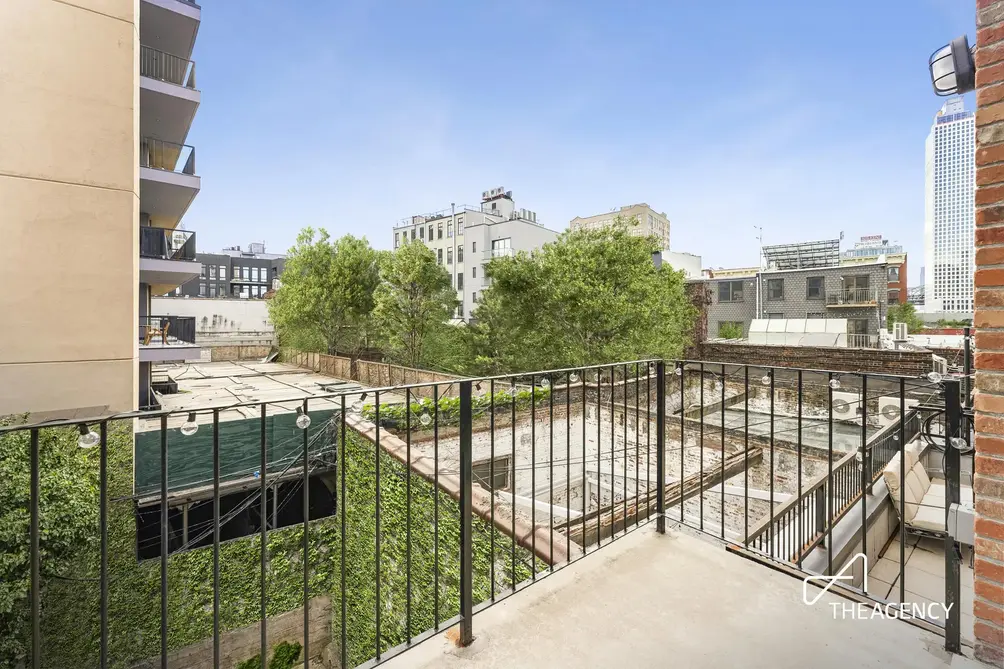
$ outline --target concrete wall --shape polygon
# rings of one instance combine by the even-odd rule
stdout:
[[[0,7],[0,147],[0,194],[3,240],[0,244],[0,265],[14,281],[0,295],[4,326],[0,330],[0,415],[27,411],[48,416],[68,410],[130,410],[138,399],[138,132],[138,3],[134,0],[5,0]]]
[[[189,298],[155,297],[151,299],[152,314],[161,315],[191,316],[196,318],[196,330],[198,334],[217,334],[228,333],[237,335],[243,333],[270,333],[275,330],[268,318],[267,300]]]
[[[338,651],[332,637],[332,605],[329,597],[318,597],[310,600],[309,627],[311,660],[310,667],[338,667]],[[232,669],[238,664],[259,654],[261,647],[259,623],[246,627],[220,633],[220,669]],[[267,659],[271,659],[271,649],[281,642],[303,643],[304,609],[300,608],[269,617],[266,626],[268,653]],[[214,652],[213,641],[212,636],[204,641],[170,652],[167,659],[167,666],[173,669],[213,669]],[[133,669],[154,669],[161,666],[159,657],[135,665]],[[302,666],[302,652],[298,666]]]

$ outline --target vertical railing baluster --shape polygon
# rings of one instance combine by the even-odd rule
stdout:
[[[867,492],[867,403],[867,374],[861,374],[861,443],[860,452],[861,456],[860,467],[861,473],[860,477],[861,487],[860,493],[862,513],[861,536],[862,553],[867,556],[867,502],[866,498]],[[863,588],[866,593],[868,588]]]
[[[433,389],[434,410],[433,423],[434,437],[433,441],[434,461],[434,484],[433,488],[434,500],[434,616],[434,629],[438,631],[440,622],[439,603],[440,596],[439,585],[439,573],[440,569],[439,554],[439,453],[438,430],[438,416],[439,386],[434,384]]]
[[[775,371],[772,367],[769,371],[769,391],[770,395],[769,406],[770,410],[769,415],[769,433],[770,455],[769,471],[770,493],[770,517],[774,518],[775,508],[775,484],[774,480],[775,462],[775,445],[774,440],[775,436],[774,432],[775,428]],[[769,544],[769,553],[771,558],[774,558],[775,536],[777,528],[772,527],[768,538]]]
[[[677,362],[676,371],[680,379],[680,390],[681,394],[680,401],[680,478],[679,483],[680,493],[679,497],[680,511],[680,522],[684,524],[685,520],[684,500],[683,489],[685,474],[685,456],[686,450],[684,429],[685,425],[686,402],[685,401],[685,376],[686,368],[682,362]]]
[[[40,479],[40,452],[38,428],[32,428],[30,434],[30,449],[29,453],[30,465],[30,565],[31,659],[33,669],[41,669],[41,579],[40,534],[40,502],[41,498]]]
[[[615,434],[616,422],[615,413],[616,409],[615,388],[616,367],[612,365],[609,367],[610,373],[610,459],[611,464],[610,479],[610,540],[612,541],[615,537],[615,510],[616,506],[615,493],[615,476],[616,472],[615,457],[616,453],[615,442]]]
[[[625,364],[623,368],[622,379],[623,414],[622,412],[623,430],[622,469],[623,473],[622,480],[622,533],[627,532],[627,485],[626,481],[627,477],[627,425],[628,403],[627,393],[628,381],[628,366]]]
[[[161,484],[161,521],[160,590],[161,599],[160,604],[160,637],[161,665],[162,669],[167,669],[167,640],[168,608],[167,594],[168,590],[167,560],[168,552],[168,471],[167,448],[167,414],[162,414],[160,428],[161,446],[160,452],[161,460],[160,464]]]
[[[634,497],[635,513],[635,525],[638,525],[640,518],[640,492],[639,488],[640,468],[639,458],[640,434],[640,367],[636,362],[635,367],[635,475],[635,493]],[[647,368],[649,363],[645,363]]]
[[[347,452],[346,439],[346,398],[343,394],[340,399],[340,436],[341,452],[339,456],[340,469],[339,474],[339,496],[338,500],[340,521],[340,644],[340,653],[341,667],[348,667],[347,601],[346,562],[346,533],[347,529],[346,524],[347,501],[346,488]],[[410,403],[406,415],[410,416]],[[409,499],[409,520],[410,518],[410,497]],[[409,596],[410,594],[410,579],[409,581]],[[409,564],[409,578],[410,576],[410,562]],[[410,476],[410,465],[408,471]],[[410,540],[408,544],[410,550]]]
[[[490,599],[494,602],[496,597],[495,590],[495,563],[496,545],[495,536],[496,532],[495,525],[495,428],[494,379],[490,379],[489,384],[490,398],[489,402],[490,418],[490,433],[489,488],[491,496],[491,503],[490,514],[491,518],[490,527]]]
[[[412,547],[411,536],[412,502],[412,474],[411,451],[412,444],[411,433],[411,388],[406,388],[405,405],[406,468],[405,477],[406,487],[406,638],[406,643],[410,646],[412,639],[411,625],[412,619]]]
[[[472,381],[461,381],[460,386],[460,420],[459,435],[460,469],[460,615],[461,616],[459,646],[469,646],[473,640],[472,622],[473,612],[473,580],[472,511],[473,481],[472,470]]]
[[[517,584],[516,577],[516,513],[515,509],[516,473],[516,429],[517,425],[516,400],[517,391],[516,378],[511,376],[510,380],[511,394],[511,455],[510,459],[511,477],[510,485],[511,495],[511,507],[510,512],[511,534],[510,557],[512,591],[515,592]]]
[[[381,595],[382,567],[381,560],[382,556],[381,549],[381,483],[380,478],[381,472],[380,461],[381,450],[380,391],[376,390],[374,400],[375,412],[374,416],[375,424],[375,453],[374,457],[375,471],[375,569],[376,576],[375,591],[375,626],[376,650],[375,657],[378,662],[381,657],[381,626],[382,618],[381,614],[383,606]]]
[[[549,375],[545,377],[548,381],[549,419],[548,431],[549,447],[548,481],[549,489],[549,569],[552,573],[554,569],[554,459],[554,392],[553,377]]]
[[[107,438],[108,424],[106,420],[100,424],[99,501],[100,559],[99,573],[100,587],[100,665],[101,669],[106,669],[108,662],[108,608],[109,604],[108,587],[108,527],[107,466],[108,457]]]
[[[945,408],[945,429],[944,454],[945,496],[944,509],[946,525],[950,507],[960,503],[960,485],[961,463],[960,451],[953,441],[958,437],[963,424],[960,382],[957,378],[944,380]],[[944,604],[946,608],[945,631],[945,650],[954,653],[961,653],[960,602],[961,591],[960,572],[960,548],[954,537],[946,533],[943,542],[945,561],[945,587]]]
[[[665,524],[665,414],[666,410],[665,403],[665,363],[662,359],[657,362],[657,402],[656,477],[656,497],[657,531],[664,534],[666,529]],[[681,506],[682,504],[682,480],[681,482]]]
[[[582,461],[581,465],[582,473],[582,479],[581,483],[582,493],[582,534],[580,540],[584,554],[587,546],[586,535],[586,518],[588,509],[587,504],[588,493],[586,484],[587,478],[587,470],[586,463],[587,455],[586,420],[587,398],[586,387],[587,371],[584,367],[581,371],[581,396],[582,409],[581,413],[582,433]]]
[[[266,669],[267,659],[267,550],[267,520],[268,516],[267,499],[267,404],[263,402],[260,406],[259,428],[260,432],[260,486],[259,490],[260,540],[260,614],[261,618],[260,627],[260,653],[261,669]]]
[[[748,549],[749,543],[749,529],[748,525],[749,517],[749,369],[748,365],[744,365],[744,473],[744,544]]]
[[[220,666],[220,626],[219,622],[220,606],[220,566],[219,559],[220,537],[220,455],[219,432],[219,409],[213,409],[212,417],[213,421],[212,444],[213,472],[213,620],[213,648],[214,666]]]
[[[801,505],[803,501],[802,494],[802,424],[803,402],[803,373],[800,368],[797,373],[797,481],[796,494],[800,502],[798,508],[797,531],[797,564],[800,570],[802,566],[802,552],[805,545],[804,530],[804,520],[807,515]]]
[[[531,551],[533,555],[531,561],[532,567],[531,580],[536,581],[536,515],[535,511],[536,487],[536,459],[535,455],[536,441],[536,378],[532,373],[530,377],[531,391],[531,499],[530,505],[531,507]]]
[[[906,408],[905,397],[905,379],[899,378],[899,394],[900,416],[899,426],[900,456],[900,466],[899,479],[901,483],[899,506],[899,554],[899,602],[905,602],[905,564],[906,560],[905,553],[906,532],[905,515],[905,489],[906,476],[905,453],[906,446],[905,431],[905,412]]]
[[[726,369],[724,363],[721,366],[721,384],[720,407],[721,412],[720,465],[721,476],[720,477],[720,520],[721,532],[720,536],[724,541],[725,535],[725,520],[726,516],[725,509],[725,405],[725,397]]]
[[[303,635],[304,640],[303,647],[304,669],[309,669],[310,652],[309,617],[310,606],[309,591],[309,489],[309,437],[310,427],[309,422],[303,430],[303,465],[302,469],[303,523],[302,549],[303,553]],[[308,399],[304,398],[302,406],[303,414],[308,416]]]
[[[602,463],[602,444],[601,440],[602,426],[602,403],[601,399],[602,391],[602,367],[597,367],[596,372],[596,386],[597,390],[596,407],[597,435],[596,449],[597,483],[596,540],[597,547],[602,546],[602,534],[601,530],[602,518],[602,477],[601,473]]]
[[[704,393],[705,371],[704,363],[701,361],[699,369],[699,463],[699,528],[702,532],[704,528],[704,499],[705,495],[704,486],[705,479],[704,462]],[[682,481],[681,483],[681,493],[682,491]]]
[[[565,497],[565,504],[566,512],[565,517],[566,561],[570,562],[571,553],[570,548],[570,536],[571,532],[570,521],[571,500],[570,497],[570,473],[571,463],[570,459],[571,437],[570,431],[571,425],[570,421],[571,373],[566,374],[566,404],[565,408],[566,418],[566,448],[565,471],[566,476]]]

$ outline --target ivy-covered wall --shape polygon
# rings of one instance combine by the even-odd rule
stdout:
[[[459,504],[416,475],[411,476],[411,504],[407,498],[406,468],[380,451],[380,645],[383,651],[407,640],[410,631],[407,625],[408,525],[410,520],[412,606],[410,632],[412,636],[433,628],[435,612],[434,562],[436,553],[435,507],[438,496],[439,620],[445,620],[459,613]],[[126,667],[139,660],[160,654],[160,561],[136,562],[134,506],[132,500],[132,436],[126,423],[111,428],[109,483],[109,542],[110,654],[113,666]],[[344,450],[346,485],[346,525],[346,615],[349,667],[362,663],[376,654],[376,455],[373,443],[349,430]],[[56,668],[96,666],[99,646],[98,554],[96,548],[46,581],[43,596],[43,666]],[[201,641],[212,634],[213,598],[212,547],[173,554],[168,558],[168,647],[173,650]],[[260,612],[260,537],[256,535],[220,545],[220,624],[223,631],[256,623]],[[267,544],[267,610],[271,616],[302,606],[303,585],[302,525],[269,532]],[[340,518],[338,514],[309,523],[310,596],[329,595],[332,600],[332,638],[337,645],[340,635],[341,588]],[[491,531],[496,534],[495,572],[498,588],[507,587],[512,577],[509,539],[476,517],[473,522],[475,603],[490,597]],[[530,577],[532,562],[527,552],[517,548],[516,583]],[[246,447],[257,453],[257,439]]]

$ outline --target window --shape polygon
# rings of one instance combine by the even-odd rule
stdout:
[[[414,228],[412,229],[411,230],[411,240],[415,240],[416,238],[416,229]]]
[[[506,256],[511,254],[511,238],[502,238],[502,239],[491,240],[491,256],[494,257]]]
[[[432,241],[434,237],[434,228],[432,224],[431,223],[428,227],[428,241]]]
[[[784,314],[779,312],[773,313],[767,313],[766,316],[769,320],[779,320],[784,319]]]
[[[899,297],[900,293],[899,290],[889,290],[887,296],[888,304],[899,304]]]
[[[464,226],[463,216],[457,218],[457,234],[458,236],[463,234]]]
[[[472,241],[472,253],[476,253],[476,241]]]
[[[456,287],[458,291],[462,291],[463,289],[463,280],[464,276],[463,273],[457,273],[457,283]]]
[[[472,293],[472,303],[477,303],[477,292],[475,291],[473,292]]]
[[[806,295],[807,299],[824,299],[824,277],[808,277],[806,280]]]
[[[219,266],[219,279],[223,281],[225,281],[227,277],[227,270],[226,266]]]
[[[394,236],[394,247],[395,249],[399,248],[399,233],[395,231]]]
[[[448,266],[453,264],[453,249],[448,247],[447,252],[447,262]]]
[[[735,339],[743,338],[744,329],[743,322],[739,321],[718,321],[718,338]]]
[[[246,266],[242,266],[242,278],[245,280],[250,280],[250,267]]]
[[[437,249],[437,263],[438,265],[442,265],[443,261],[443,250],[441,249]]]
[[[900,266],[891,266],[887,268],[887,280],[890,282],[899,282],[899,278]]]
[[[868,319],[848,319],[847,324],[847,334],[870,334],[869,332]]]
[[[725,281],[718,283],[719,302],[743,302],[743,281]]]
[[[422,240],[426,239],[425,238],[425,228],[424,226],[420,228],[419,229],[419,238]]]
[[[201,297],[205,297],[206,295],[206,284],[207,283],[203,282],[199,284],[199,296]]]
[[[767,279],[767,300],[784,300],[784,290],[783,288],[784,282],[783,278]]]
[[[209,278],[212,279],[216,279],[217,277],[217,266],[215,265],[210,265],[209,268]]]
[[[457,261],[458,263],[463,262],[463,245],[461,245],[457,247]]]
[[[448,221],[447,226],[447,237],[452,239],[453,235],[453,223]]]
[[[206,272],[207,274],[206,267],[208,267],[204,264],[201,265],[200,274],[200,278],[205,280],[206,276]]]
[[[443,225],[440,221],[437,225],[437,238],[442,240],[443,236]]]
[[[217,295],[217,286],[214,282],[214,284],[209,284],[209,297],[216,297]]]
[[[497,456],[494,460],[487,459],[472,464],[473,481],[488,490],[506,490],[509,486],[509,474],[511,469],[510,456]]]
[[[251,279],[256,282],[260,281],[259,280],[259,268],[257,267],[252,267],[251,270],[252,275]]]
[[[476,266],[472,266],[472,278],[477,278],[477,266],[475,265]]]
[[[806,319],[821,319],[825,318],[825,314],[821,312],[806,312]]]

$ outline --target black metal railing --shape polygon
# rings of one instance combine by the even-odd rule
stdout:
[[[145,317],[141,317],[139,327],[139,340],[145,346],[156,346],[160,347],[195,343],[196,329],[196,321],[195,317],[167,315],[153,315]]]
[[[682,361],[641,360],[606,365],[234,403],[40,424],[0,424],[0,442],[8,440],[26,474],[24,534],[25,598],[15,603],[15,619],[26,621],[16,662],[27,666],[168,666],[179,657],[205,653],[205,663],[219,666],[223,648],[253,625],[261,632],[259,648],[231,661],[268,664],[276,625],[298,642],[298,662],[334,655],[343,667],[380,662],[449,627],[459,625],[458,643],[471,643],[472,615],[652,520],[664,532],[667,519],[713,535],[730,545],[803,568],[833,552],[818,573],[835,573],[834,530],[865,502],[877,474],[924,423],[919,405],[959,391],[956,381]],[[150,321],[176,337],[184,318],[152,316]],[[834,401],[851,402],[860,409],[835,419]],[[232,390],[254,394],[250,379]],[[67,516],[64,499],[77,511]]]
[[[196,88],[195,75],[195,62],[187,59],[146,46],[141,46],[140,61],[140,75],[192,89]]]
[[[140,147],[140,166],[190,175],[195,175],[195,151],[194,147],[151,138],[143,138]]]
[[[196,239],[195,232],[182,230],[171,230],[149,226],[140,226],[140,257],[192,261],[196,260]]]

